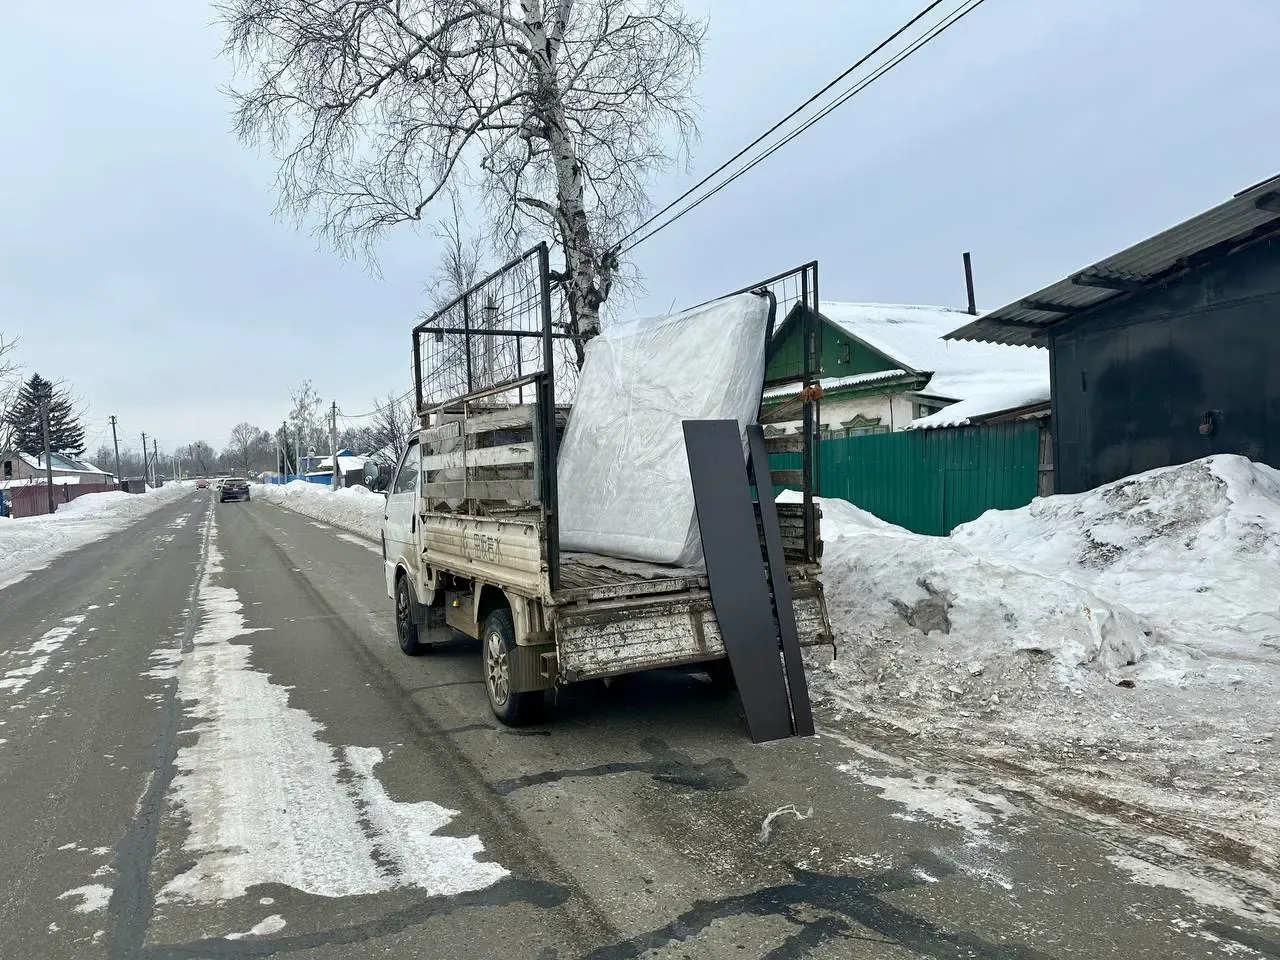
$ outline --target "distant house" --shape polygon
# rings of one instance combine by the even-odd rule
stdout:
[[[1047,345],[1052,359],[1053,460],[1057,493],[1075,493],[1133,474],[1218,453],[1234,453],[1280,468],[1280,216],[1280,175],[1242,191],[1226,202],[958,328],[952,337],[994,345]]]
[[[371,458],[357,455],[349,450],[341,450],[338,454],[338,467],[343,480],[343,486],[350,486],[363,483],[363,472],[365,463]],[[331,482],[333,474],[333,455],[303,457],[301,461],[302,474],[309,482]]]
[[[1048,351],[986,344],[949,342],[942,338],[972,317],[963,311],[940,307],[823,301],[819,307],[822,364],[820,416],[824,438],[834,438],[886,433],[906,429],[914,422],[956,406],[956,423],[1032,404],[1049,402]],[[795,370],[803,349],[802,304],[789,311],[775,335],[766,380],[780,379]],[[800,393],[800,385],[793,383],[765,388],[764,412],[781,409]],[[771,424],[769,433],[794,432],[800,424],[786,421]]]
[[[7,487],[45,483],[47,475],[44,455],[35,456],[14,449],[0,456],[0,483]],[[50,465],[54,485],[75,484],[110,484],[115,482],[115,476],[92,464],[65,454],[54,453],[50,457]]]

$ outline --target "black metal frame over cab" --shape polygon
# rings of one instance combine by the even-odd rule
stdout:
[[[559,543],[556,468],[558,443],[569,410],[556,404],[557,384],[572,385],[578,371],[564,347],[572,341],[563,294],[551,283],[548,246],[543,242],[493,272],[413,327],[413,357],[416,401],[423,440],[423,490],[428,502],[450,511],[483,516],[536,516],[544,524],[549,582],[553,591],[559,588]],[[802,471],[776,471],[775,483],[803,488],[803,547],[798,536],[796,560],[816,564],[821,552],[815,495],[819,490],[819,420],[821,332],[818,316],[818,279],[816,260],[723,296],[752,292],[769,296],[772,308],[769,329],[772,338],[775,320],[803,303],[804,350],[795,370],[766,383],[765,387],[801,382],[801,435],[769,439],[769,452],[802,454]],[[557,365],[557,346],[567,362]],[[776,343],[771,340],[769,354],[772,359]]]

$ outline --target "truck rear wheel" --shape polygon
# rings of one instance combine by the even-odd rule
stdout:
[[[396,580],[395,610],[397,637],[400,648],[405,655],[414,656],[427,652],[431,649],[431,644],[421,641],[420,625],[414,620],[414,605],[407,577],[401,574]]]
[[[543,698],[542,691],[517,692],[512,689],[512,654],[516,646],[513,622],[509,609],[501,608],[491,612],[486,619],[481,637],[482,663],[489,702],[495,716],[506,726],[518,726],[535,718]]]

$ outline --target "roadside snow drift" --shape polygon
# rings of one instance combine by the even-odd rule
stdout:
[[[1280,855],[1280,775],[1275,743],[1280,685],[1280,471],[1224,454],[1139,475],[1082,494],[1048,497],[1014,511],[991,511],[945,538],[921,536],[890,525],[843,501],[823,500],[823,582],[840,652],[835,662],[815,673],[815,683],[836,705],[976,753],[1002,757],[1095,791],[1188,818]]]
[[[385,503],[384,496],[359,485],[335,491],[328,487],[296,480],[284,485],[253,485],[252,496],[355,533],[375,541],[379,539]]]
[[[116,492],[89,494],[59,506],[53,515],[17,519],[0,518],[0,588],[7,586],[46,566],[56,557],[117,532],[156,509],[192,492],[192,487],[180,484],[169,484],[159,489],[149,490],[143,494]]]
[[[1128,478],[1086,493],[1038,500],[1025,509],[1008,512],[992,511],[955,531],[953,539],[970,550],[1052,576],[1065,575],[1119,601],[1157,625],[1162,635],[1206,654],[1273,659],[1280,646],[1280,471],[1236,456],[1219,456]]]

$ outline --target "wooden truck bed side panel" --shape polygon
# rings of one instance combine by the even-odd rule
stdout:
[[[692,590],[678,594],[557,607],[554,612],[560,673],[569,681],[617,675],[638,670],[694,663],[724,656],[724,647],[708,591]],[[821,585],[815,581],[793,582],[795,615],[801,646],[832,643]]]
[[[541,521],[513,520],[429,512],[422,516],[423,561],[433,569],[498,585],[527,597],[540,598],[550,594]]]

